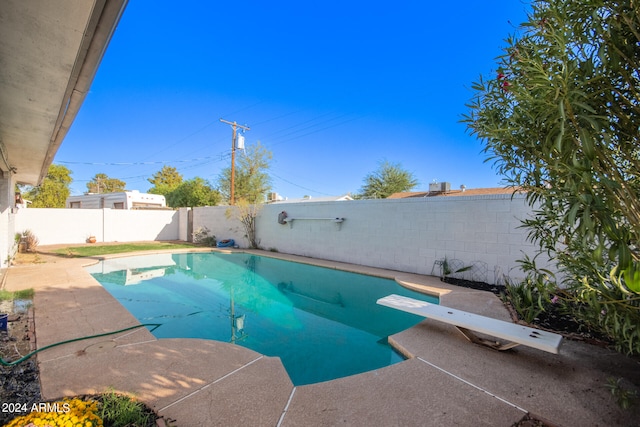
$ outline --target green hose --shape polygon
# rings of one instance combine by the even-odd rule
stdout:
[[[152,332],[163,324],[150,323],[148,324],[142,324],[111,332],[77,338],[72,339],[48,345],[32,352],[12,362],[8,362],[1,358],[0,359],[0,364],[3,366],[13,366],[23,362],[39,352],[57,346],[78,341],[111,335],[142,327],[149,326],[153,326],[150,330]]]

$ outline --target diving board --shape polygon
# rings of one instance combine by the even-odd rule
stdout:
[[[398,295],[393,294],[377,300],[377,304],[389,307],[453,325],[462,332],[464,336],[472,342],[488,346],[497,350],[506,350],[522,344],[534,348],[552,353],[558,354],[562,339],[561,335],[475,314]],[[504,344],[478,337],[472,332],[477,332],[508,341]]]

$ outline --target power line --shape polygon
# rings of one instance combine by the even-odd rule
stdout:
[[[287,113],[258,122],[253,125],[254,127],[275,120],[292,115],[301,111],[303,110],[297,110]]]
[[[295,183],[283,178],[280,176],[272,172],[269,172],[269,174],[285,182],[294,186],[311,192],[328,196],[332,196],[332,194],[330,194],[315,190],[305,187]]]
[[[186,167],[179,169],[182,171],[191,169],[203,166],[212,163],[220,161],[224,161],[230,157],[230,153],[228,153],[218,159],[211,161],[207,161]],[[139,175],[119,178],[117,178],[126,181],[145,180],[152,174],[146,174],[144,175]],[[94,179],[74,179],[73,182],[76,183],[81,183],[90,182]]]
[[[169,149],[174,147],[184,141],[201,132],[206,129],[212,125],[217,121],[213,120],[201,128],[182,138],[176,141],[153,153],[149,158],[166,151]],[[262,103],[264,101],[259,101],[255,103],[239,109],[228,114],[228,115],[232,115],[252,108]]]
[[[354,117],[331,125],[329,125],[319,129],[315,129],[309,132],[299,135],[295,135],[283,140],[281,140],[271,144],[272,146],[280,144],[305,137],[319,132],[342,125],[358,119],[360,117]],[[350,114],[345,114],[338,117],[328,120],[324,121],[323,123],[329,122],[349,115]],[[308,127],[300,130],[308,129],[313,126]],[[288,134],[283,136],[290,135]]]
[[[178,163],[186,163],[205,160],[223,160],[228,157],[228,153],[224,152],[219,154],[215,156],[207,156],[198,158],[179,160],[148,161],[136,162],[87,162],[65,161],[58,161],[55,163],[72,164],[90,165],[99,166],[120,166],[143,165],[169,164]]]
[[[269,138],[291,129],[295,129],[278,137],[280,138],[292,136],[284,140],[277,141],[269,145],[275,145],[306,136],[334,127],[344,124],[357,119],[357,117],[346,120],[305,133],[301,135],[295,135],[296,133],[328,123],[349,115],[348,113],[344,114],[314,123],[299,129],[294,128],[297,128],[305,124],[313,122],[328,115],[333,114],[329,112],[301,122],[294,125],[283,128],[268,135],[262,138]],[[100,166],[127,166],[150,165],[165,164],[186,163],[204,160],[214,159],[223,160],[228,156],[228,151],[212,156],[207,156],[189,159],[149,161],[144,160],[133,162],[101,162],[71,161],[60,160],[55,163]],[[215,121],[214,120],[198,130],[180,139],[166,147],[152,154],[154,155],[158,154],[186,140],[212,125]],[[300,110],[271,118],[258,123],[261,124],[294,114]],[[260,102],[241,109],[237,111],[243,111],[261,103]]]
[[[348,117],[350,113],[336,115],[332,112],[326,112],[292,125],[284,127],[266,136],[267,142],[272,136],[277,136],[272,142],[268,142],[267,146],[273,146],[308,136],[335,127],[348,123],[360,117]],[[233,143],[232,150],[226,150],[215,155],[175,160],[150,161],[144,160],[140,161],[116,162],[57,161],[60,163],[70,165],[109,166],[121,167],[162,165],[166,164],[175,165],[183,165],[178,167],[179,171],[194,169],[211,163],[224,161],[234,156]],[[204,126],[151,155],[147,159],[172,147],[184,141],[201,132],[216,122],[212,121]],[[318,194],[326,195],[330,194],[299,185],[273,173],[273,176],[296,187]],[[302,110],[297,110],[259,121],[258,125],[296,114]],[[140,175],[122,178],[124,180],[134,181],[146,179],[153,174],[151,172],[146,175]],[[261,102],[242,108],[241,111],[252,108]],[[92,180],[73,180],[78,183],[89,182]]]

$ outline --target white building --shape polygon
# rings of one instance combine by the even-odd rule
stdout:
[[[166,201],[163,195],[144,193],[135,190],[133,191],[128,191],[108,193],[91,193],[79,196],[72,196],[68,197],[65,204],[67,208],[98,209],[108,208],[113,209],[166,209]]]

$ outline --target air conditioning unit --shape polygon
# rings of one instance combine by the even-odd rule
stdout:
[[[448,182],[443,182],[439,183],[437,182],[433,182],[429,184],[429,192],[449,192],[452,185]]]

